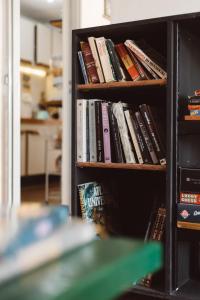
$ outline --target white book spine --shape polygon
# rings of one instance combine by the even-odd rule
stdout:
[[[138,143],[135,132],[133,126],[131,118],[130,112],[131,111],[127,110],[124,112],[128,126],[132,140],[135,150],[138,160],[139,163],[142,164],[144,163]]]
[[[142,60],[151,67],[154,72],[159,76],[161,77],[159,78],[166,79],[167,77],[167,73],[159,66],[148,57],[132,40],[126,40],[124,44],[132,51]]]
[[[116,117],[120,135],[125,157],[127,163],[136,163],[136,162],[133,151],[132,150],[131,143],[129,139],[128,130],[124,114],[123,107],[122,103],[118,102],[120,103],[113,103],[113,112],[115,116]]]
[[[113,74],[111,65],[108,51],[106,45],[105,38],[103,37],[99,37],[101,38],[96,38],[96,43],[102,67],[105,79],[106,82],[110,82],[115,81]]]
[[[90,100],[89,103],[89,135],[90,151],[90,162],[97,162],[97,157],[96,140],[96,126],[95,109],[95,100]]]
[[[104,83],[105,82],[102,69],[98,53],[96,45],[96,42],[94,37],[89,37],[88,40],[91,50],[95,63],[95,64],[97,71],[99,77],[100,83]]]
[[[77,102],[77,161],[80,162],[86,162],[87,160],[87,154],[86,135],[86,112],[87,100],[82,99],[78,99]]]

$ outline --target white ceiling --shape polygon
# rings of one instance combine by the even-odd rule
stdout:
[[[48,3],[48,0],[21,0],[21,14],[24,16],[43,22],[47,22],[51,20],[60,19],[62,15],[62,4],[63,0],[56,0],[52,3]]]

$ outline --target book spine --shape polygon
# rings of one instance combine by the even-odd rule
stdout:
[[[103,73],[99,57],[96,45],[96,42],[94,37],[89,37],[88,40],[94,60],[98,75],[100,83],[104,83],[105,81],[103,74]]]
[[[180,195],[180,201],[181,203],[192,204],[200,205],[200,194],[198,193],[185,192],[181,192]]]
[[[104,153],[104,162],[107,163],[111,163],[111,153],[110,136],[110,128],[109,124],[108,109],[108,103],[103,102],[102,104],[101,102],[102,114],[102,121],[103,135]]]
[[[136,136],[141,153],[143,160],[143,161],[145,164],[149,164],[152,163],[148,149],[143,138],[142,133],[136,118],[134,114],[132,114],[132,122],[134,130],[135,130]]]
[[[124,163],[123,154],[122,146],[120,138],[120,136],[119,132],[116,118],[113,113],[112,109],[112,105],[110,104],[108,107],[109,118],[110,122],[110,129],[113,142],[114,146],[114,149],[116,160],[119,163]]]
[[[200,205],[180,203],[178,203],[177,218],[178,221],[187,222],[196,223],[200,223]]]
[[[97,158],[97,162],[104,162],[103,142],[102,125],[102,116],[101,105],[101,101],[95,101],[95,107],[96,125],[96,140]]]
[[[143,104],[139,106],[141,112],[147,128],[149,132],[156,154],[159,160],[161,165],[166,165],[166,159],[164,153],[162,149],[163,148],[161,144],[157,128],[151,112],[150,107],[145,104]]]
[[[143,160],[140,149],[138,143],[135,132],[133,127],[131,115],[129,110],[126,110],[124,113],[125,115],[129,130],[135,150],[137,157],[139,163],[142,164],[143,164]]]
[[[188,110],[200,110],[200,104],[198,105],[188,105]]]
[[[159,77],[163,79],[167,79],[167,73],[158,65],[147,56],[132,40],[126,40],[125,43],[125,45],[131,49],[137,56],[138,57],[148,65]]]
[[[120,44],[115,45],[115,48],[124,65],[131,77],[133,81],[137,81],[141,79],[140,75],[134,64],[129,55],[128,52],[123,44],[122,43]]]
[[[155,79],[159,79],[159,77],[146,63],[138,58],[141,63],[146,69],[150,75],[151,76]]]
[[[197,110],[190,110],[190,115],[193,116],[200,116],[200,110],[196,109]]]
[[[87,71],[87,73],[89,77],[91,83],[99,83],[99,79],[93,56],[90,48],[89,43],[85,42],[80,42],[82,52],[85,64]]]
[[[189,121],[200,121],[200,116],[198,116],[196,115],[197,116],[192,115],[194,116],[189,115],[185,115],[184,118],[184,120]]]
[[[150,137],[148,133],[145,125],[140,112],[136,112],[135,115],[137,119],[139,125],[143,136],[149,152],[150,156],[152,160],[153,164],[158,164],[158,160],[155,152],[153,148],[152,141],[151,143]]]
[[[89,154],[90,152],[90,162],[97,162],[97,158],[96,141],[96,129],[95,112],[95,100],[90,100],[89,103],[89,135],[90,149]]]
[[[104,37],[99,37],[101,38],[96,38],[96,43],[99,55],[99,56],[105,79],[106,82],[110,82],[115,81],[115,79],[113,75],[112,67],[111,67],[109,54],[107,49],[105,39]]]
[[[90,161],[90,141],[89,126],[89,102],[88,100],[84,100],[86,101],[86,153],[87,161]]]
[[[129,54],[137,69],[141,77],[141,79],[150,79],[150,78],[145,71],[139,61],[133,53],[128,47],[127,49]]]
[[[125,156],[126,162],[129,163],[136,163],[136,162],[133,151],[132,150],[131,144],[128,133],[128,129],[127,127],[123,109],[123,107],[122,103],[118,102],[120,103],[113,103],[113,112],[117,120],[117,122],[119,130],[123,148]]]
[[[82,99],[78,99],[77,102],[77,161],[80,162],[86,162],[87,160],[86,141],[86,101]]]
[[[107,47],[111,60],[114,70],[115,73],[118,81],[120,81],[125,80],[125,76],[123,71],[120,65],[120,63],[117,55],[115,51],[114,45],[112,41],[113,40],[107,39],[106,42]]]
[[[83,58],[82,51],[78,51],[78,55],[81,69],[85,85],[86,84],[87,84],[89,83],[87,74],[84,61]]]

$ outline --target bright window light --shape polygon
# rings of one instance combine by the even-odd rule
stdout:
[[[20,66],[20,69],[21,73],[25,74],[38,76],[41,77],[45,77],[47,73],[45,72],[47,71],[37,68],[35,68],[27,66]]]

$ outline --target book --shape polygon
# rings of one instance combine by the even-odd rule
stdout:
[[[81,41],[80,44],[84,60],[88,76],[89,80],[89,82],[94,83],[98,83],[100,82],[99,79],[93,56],[88,42]]]
[[[91,100],[87,102],[89,102],[89,140],[90,148],[89,146],[90,160],[88,161],[93,162],[97,162],[97,157],[96,140],[96,123],[95,106],[95,101],[97,100],[91,99]]]
[[[78,51],[78,56],[80,64],[82,75],[83,75],[84,83],[87,84],[89,83],[88,76],[86,71],[85,64],[83,58],[82,51]]]
[[[111,202],[110,197],[111,199],[111,196],[104,185],[95,181],[93,182],[89,182],[82,184],[78,185],[78,189],[81,209],[82,214],[82,218],[87,222],[89,223],[93,223],[98,226],[97,227],[97,234],[101,237],[105,237],[106,235],[106,214],[105,209],[106,203],[110,203]]]
[[[180,192],[180,203],[191,204],[193,204],[200,205],[200,193],[184,192]]]
[[[189,103],[187,104],[196,104],[200,105],[200,96],[191,95],[193,96],[188,96],[187,102]]]
[[[115,45],[115,48],[122,62],[127,70],[133,81],[137,81],[141,79],[140,75],[138,71],[130,57],[127,50],[126,49],[123,43],[120,43]]]
[[[87,160],[87,147],[86,128],[86,115],[87,101],[83,99],[78,99],[77,102],[77,144],[77,162],[86,162]]]
[[[101,103],[102,115],[102,122],[103,136],[104,154],[104,162],[107,163],[111,163],[111,152],[110,135],[109,117],[108,114],[108,103],[104,102]]]
[[[96,38],[96,43],[100,60],[104,76],[106,82],[111,82],[115,81],[115,79],[113,73],[112,66],[110,60],[109,54],[106,45],[106,41],[104,37],[98,37],[100,38]]]
[[[124,113],[123,106],[124,105],[120,102],[117,103],[113,103],[113,112],[116,118],[120,134],[122,144],[125,157],[127,163],[136,163],[136,162],[133,150],[132,149],[131,142],[129,136],[125,118]]]
[[[200,116],[194,115],[196,116],[192,115],[194,116],[189,115],[185,115],[184,118],[185,121],[200,121]]]
[[[101,103],[102,101],[98,100],[100,101],[95,101],[95,107],[96,125],[96,140],[97,158],[97,162],[104,162],[104,155],[103,142],[103,138],[102,121],[102,116]]]
[[[200,89],[196,89],[194,92],[195,97],[196,96],[200,96]]]
[[[105,81],[101,65],[100,61],[99,56],[96,45],[96,39],[93,37],[89,37],[88,40],[89,45],[93,56],[99,79],[100,83],[106,82]]]
[[[159,77],[163,79],[167,79],[167,75],[166,71],[161,68],[162,67],[158,65],[149,57],[139,48],[133,40],[126,40],[124,44],[132,51],[134,52],[137,57],[150,67]]]
[[[141,114],[138,110],[138,112],[135,112],[135,115],[139,125],[144,139],[150,155],[151,159],[153,163],[154,164],[158,164],[158,159],[154,150],[153,145],[152,143],[146,127]]]
[[[200,116],[200,110],[196,109],[192,109],[191,111],[190,109],[190,116]]]
[[[107,47],[110,57],[111,61],[116,77],[118,81],[122,81],[126,80],[126,77],[122,68],[120,64],[120,62],[115,50],[115,46],[111,39],[107,39],[106,42]]]
[[[165,226],[166,220],[166,209],[163,207],[159,207],[157,211],[155,219],[153,223],[152,229],[151,229],[149,238],[148,240],[158,241],[162,241],[164,233]],[[152,284],[154,274],[151,273],[146,276],[146,277],[142,279],[141,284],[145,286],[146,287],[150,288]]]
[[[151,78],[145,70],[142,65],[138,59],[134,54],[129,48],[127,48],[128,52],[138,71],[142,80],[146,79],[150,80],[148,79],[152,79]]]
[[[191,204],[179,203],[178,202],[177,213],[177,221],[185,222],[185,223],[189,222],[192,223],[196,223],[200,224],[200,205]]]
[[[133,122],[131,112],[128,108],[128,110],[124,110],[126,111],[124,112],[128,126],[128,127],[134,148],[136,153],[138,162],[141,164],[145,163],[144,162],[141,154],[140,148],[136,137],[135,131],[133,126]]]
[[[189,109],[187,110],[200,110],[200,104],[189,104],[187,108]]]
[[[164,148],[163,146],[158,132],[157,125],[155,122],[150,106],[146,105],[147,104],[143,104],[139,106],[139,108],[141,112],[146,125],[147,129],[149,133],[157,156],[161,165],[166,165],[166,160],[164,152]]]
[[[86,157],[87,161],[90,161],[90,135],[89,120],[89,100],[85,100],[86,102]]]
[[[132,122],[133,126],[140,149],[143,161],[146,164],[151,164],[152,162],[148,149],[145,142],[139,125],[134,113],[132,115]]]
[[[110,102],[108,106],[108,111],[110,123],[110,127],[111,135],[112,140],[114,149],[114,153],[116,161],[116,162],[120,163],[124,163],[123,151],[121,142],[120,135],[118,127],[116,118],[114,114],[113,113],[112,109],[112,105]],[[112,146],[112,143],[111,144]]]

